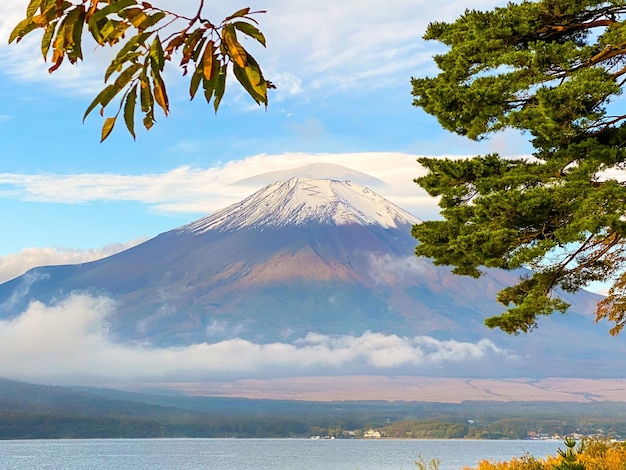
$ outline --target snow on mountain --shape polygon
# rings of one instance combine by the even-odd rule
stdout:
[[[339,225],[379,225],[385,228],[393,228],[420,223],[418,218],[398,207],[371,190],[354,182],[325,179],[293,178],[286,181],[278,181],[263,188],[242,201],[181,228],[181,232],[200,234],[211,230],[223,232],[236,230],[247,227],[271,227],[276,228],[292,225],[302,225],[312,222]]]

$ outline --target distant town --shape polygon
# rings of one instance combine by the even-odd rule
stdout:
[[[619,427],[620,431],[614,425],[608,430],[600,428],[577,428],[573,430],[563,427],[558,431],[549,431],[523,430],[519,424],[514,424],[511,419],[507,419],[508,423],[504,426],[501,422],[480,425],[473,420],[467,420],[466,424],[412,420],[389,423],[381,427],[372,427],[365,429],[347,431],[336,429],[330,430],[326,433],[312,435],[310,439],[334,439],[338,438],[359,439],[386,439],[390,438],[413,439],[509,439],[552,440],[561,441],[567,438],[579,439],[623,440],[623,425]],[[537,424],[543,429],[558,425],[555,423],[542,422]]]

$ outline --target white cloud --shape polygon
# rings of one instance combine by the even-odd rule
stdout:
[[[436,200],[430,197],[412,181],[425,172],[416,162],[418,155],[387,152],[371,152],[367,153],[320,154],[290,153],[275,155],[258,155],[205,169],[182,166],[165,173],[136,175],[104,174],[30,174],[0,173],[0,197],[31,201],[73,204],[91,201],[135,201],[150,205],[155,210],[163,212],[183,212],[205,214],[218,210],[238,201],[259,189],[261,185],[233,184],[239,181],[263,173],[296,168],[314,163],[325,162],[352,168],[375,177],[387,184],[380,194],[421,218],[428,218],[437,214]]]
[[[409,76],[433,67],[431,55],[437,46],[433,43],[427,43],[421,39],[429,22],[443,20],[452,21],[468,8],[487,9],[503,2],[480,0],[454,1],[437,4],[423,0],[408,2],[404,0],[370,0],[337,2],[329,0],[301,0],[295,3],[282,0],[268,0],[263,7],[268,9],[268,14],[261,18],[261,25],[268,37],[268,49],[265,62],[269,64],[269,75],[288,73],[300,78],[303,92],[320,96],[348,90],[366,92],[406,82]]]
[[[370,267],[370,275],[377,283],[381,282],[385,283],[402,281],[407,278],[413,280],[416,276],[423,277],[433,270],[433,266],[431,262],[417,256],[405,257],[399,257],[388,254],[381,256],[371,253],[368,256]]]
[[[0,15],[0,63],[3,73],[13,78],[17,81],[25,81],[49,84],[63,93],[83,93],[88,95],[96,93],[102,88],[103,67],[111,56],[110,52],[99,51],[93,52],[90,44],[86,44],[85,50],[90,51],[93,58],[92,62],[100,64],[94,68],[81,63],[74,66],[67,63],[53,74],[48,74],[49,63],[44,62],[40,48],[41,34],[33,33],[18,43],[7,45],[9,35],[14,26],[23,18],[27,2],[23,0],[5,0],[2,5],[2,15]]]
[[[2,68],[2,72],[18,81],[25,81],[46,84],[63,93],[93,95],[99,92],[103,87],[103,79],[105,68],[114,56],[114,51],[110,48],[98,48],[85,27],[83,48],[86,61],[72,65],[67,61],[56,71],[52,74],[48,73],[49,63],[44,62],[41,52],[41,37],[44,31],[38,30],[28,35],[18,43],[7,44],[9,35],[18,22],[24,18],[28,0],[2,0],[2,15],[0,15],[0,64]]]
[[[9,298],[4,302],[0,304],[0,312],[13,310],[16,306],[24,301],[27,297],[33,284],[39,281],[49,278],[49,275],[41,274],[37,272],[32,272],[30,273],[26,273],[20,281],[19,285],[14,288]]]
[[[367,0],[338,2],[331,0],[266,0],[256,4],[255,8],[268,10],[267,14],[257,16],[260,27],[267,37],[268,47],[254,52],[269,78],[281,86],[276,93],[277,100],[304,93],[318,97],[348,90],[364,93],[407,81],[408,76],[433,68],[431,57],[437,45],[421,40],[428,22],[443,20],[452,21],[468,8],[487,9],[504,2],[497,0],[473,0],[442,2],[438,4],[424,0]],[[5,72],[21,80],[38,81],[48,80],[58,87],[92,94],[95,88],[100,86],[103,71],[112,53],[85,46],[87,53],[85,62],[78,67],[66,65],[49,77],[39,51],[39,34],[33,34],[33,39],[27,38],[18,45],[0,46],[0,60]],[[0,38],[7,38],[12,28],[24,15],[26,0],[4,0],[3,14],[0,18]],[[208,1],[204,12],[209,19],[218,21],[240,6]],[[198,0],[183,0],[176,3],[176,11],[191,12],[197,8]],[[171,8],[171,2],[157,1],[153,4]]]
[[[33,267],[53,265],[74,264],[87,262],[106,257],[127,249],[145,240],[146,239],[142,238],[125,243],[114,243],[108,244],[100,248],[82,250],[62,247],[28,248],[24,249],[17,253],[0,257],[0,283],[5,282],[22,274]]]
[[[302,91],[302,80],[297,76],[289,72],[278,72],[272,75],[272,81],[280,91],[276,101],[282,101],[286,97],[299,95]]]
[[[13,319],[0,321],[0,376],[58,380],[84,378],[147,380],[165,376],[208,377],[225,373],[243,376],[259,372],[269,375],[276,370],[289,371],[301,376],[321,368],[342,372],[363,366],[378,371],[401,367],[409,369],[489,359],[495,357],[508,358],[508,352],[497,347],[493,342],[484,339],[475,343],[439,340],[429,337],[404,338],[399,336],[368,332],[360,336],[341,336],[333,337],[312,333],[292,344],[284,343],[258,344],[240,339],[233,339],[212,344],[204,343],[182,347],[152,348],[144,345],[134,346],[117,344],[112,341],[107,325],[107,317],[115,308],[114,303],[106,298],[75,294],[51,306],[34,301],[23,314]]]
[[[274,155],[261,154],[207,168],[197,168],[182,166],[163,173],[128,175],[108,173],[50,174],[0,173],[0,198],[9,198],[32,202],[74,204],[96,201],[133,201],[148,205],[157,212],[207,214],[237,202],[258,190],[265,184],[254,180],[238,183],[261,174],[298,168],[317,163],[327,163],[347,167],[377,178],[385,184],[381,187],[374,188],[380,195],[422,219],[429,219],[438,217],[437,199],[431,197],[414,183],[414,179],[425,174],[425,169],[415,161],[422,155],[393,152],[362,152],[358,153],[286,153]],[[442,155],[437,158],[465,158],[464,156]]]

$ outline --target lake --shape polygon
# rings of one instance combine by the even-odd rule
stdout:
[[[109,470],[157,470],[161,469],[182,470],[328,470],[404,470],[415,469],[413,462],[420,454],[427,460],[439,458],[441,470],[457,470],[465,466],[475,466],[479,460],[486,459],[501,461],[528,454],[540,457],[555,455],[558,447],[565,447],[558,441],[423,440],[329,440],[283,439],[94,439],[90,440],[26,440],[0,441],[0,470]]]

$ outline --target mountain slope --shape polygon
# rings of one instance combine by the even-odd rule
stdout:
[[[510,348],[518,358],[545,358],[536,362],[503,360],[497,365],[471,371],[479,376],[529,374],[573,374],[583,362],[591,374],[607,374],[608,359],[626,348],[622,343],[606,342],[606,326],[592,324],[593,307],[598,297],[584,292],[574,297],[570,315],[542,319],[546,328],[520,339],[484,327],[484,318],[502,312],[502,307],[495,302],[496,293],[520,274],[490,270],[481,279],[453,276],[447,267],[435,267],[428,260],[415,258],[410,228],[419,220],[363,186],[349,182],[297,178],[269,185],[239,203],[190,224],[162,234],[142,244],[105,259],[79,265],[40,267],[0,286],[0,318],[17,318],[34,299],[52,305],[76,291],[108,296],[116,307],[106,319],[110,335],[115,342],[160,347],[212,343],[237,338],[259,344],[296,342],[310,334],[359,337],[367,332],[411,338],[416,337],[451,342],[438,346],[455,350],[454,342],[477,342],[486,337],[502,348]],[[456,375],[467,373],[464,362],[441,371]],[[571,344],[584,345],[572,350]]]
[[[384,282],[372,270],[373,257],[402,257],[411,253],[414,243],[409,233],[417,219],[366,188],[352,183],[326,180],[294,179],[270,185],[239,203],[189,225],[163,234],[136,247],[105,259],[79,265],[38,268],[0,287],[0,312],[9,317],[23,311],[32,299],[49,302],[75,290],[112,296],[119,304],[116,316],[112,320],[113,330],[121,340],[149,340],[155,344],[177,344],[242,336],[251,339],[275,340],[291,330],[294,335],[306,334],[312,327],[332,333],[358,333],[368,329],[393,330],[403,313],[403,308],[388,313],[388,301],[406,295]]]

